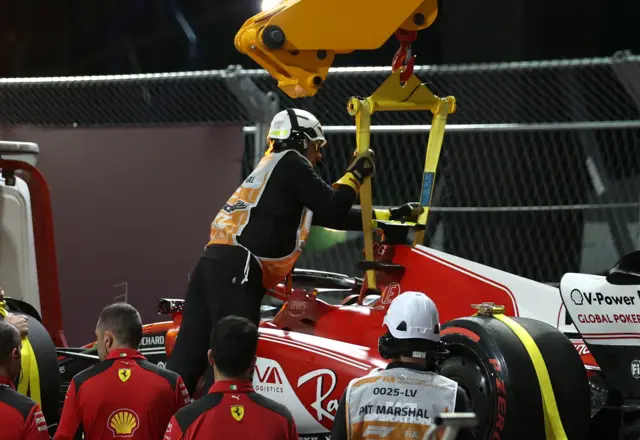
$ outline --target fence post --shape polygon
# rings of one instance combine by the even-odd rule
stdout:
[[[257,165],[265,150],[266,138],[271,120],[280,109],[280,104],[278,96],[271,91],[266,93],[261,90],[255,83],[243,70],[240,65],[230,65],[226,70],[223,77],[227,86],[246,110],[249,116],[255,123],[253,158],[253,168]]]

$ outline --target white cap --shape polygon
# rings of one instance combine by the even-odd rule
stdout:
[[[273,139],[285,140],[289,138],[292,131],[296,130],[304,133],[307,138],[312,141],[322,141],[323,147],[327,142],[324,136],[322,126],[316,117],[310,112],[300,109],[291,109],[296,116],[297,128],[292,125],[292,121],[287,110],[283,110],[275,115],[269,127],[268,138]]]
[[[396,297],[391,303],[382,324],[387,326],[392,336],[398,339],[425,339],[434,342],[440,342],[440,331],[439,314],[435,303],[424,293],[412,291],[407,291]]]

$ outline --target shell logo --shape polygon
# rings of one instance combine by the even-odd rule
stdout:
[[[121,438],[132,437],[135,431],[139,426],[139,417],[135,412],[129,409],[118,409],[109,416],[107,424],[109,429],[110,429],[114,438]]]

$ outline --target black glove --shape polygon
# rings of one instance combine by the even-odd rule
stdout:
[[[424,212],[424,208],[418,203],[414,202],[410,202],[398,207],[390,209],[390,220],[397,220],[413,222],[417,222],[420,215]]]
[[[365,152],[358,154],[356,150],[354,153],[354,158],[345,173],[352,173],[354,177],[358,180],[360,185],[363,183],[365,178],[369,176],[375,177],[376,169],[374,159],[374,151],[370,149]]]

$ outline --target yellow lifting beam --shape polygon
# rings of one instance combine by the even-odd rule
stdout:
[[[432,25],[438,13],[437,0],[405,0],[401,1],[377,0],[284,0],[269,10],[263,11],[248,19],[236,34],[234,43],[238,51],[249,56],[279,82],[277,86],[292,98],[314,96],[325,80],[336,54],[347,54],[357,50],[377,50],[399,29],[409,32],[416,32]],[[356,24],[366,31],[359,30]]]
[[[357,151],[361,153],[369,149],[370,145],[371,115],[377,111],[430,111],[434,114],[428,141],[425,161],[421,199],[420,203],[424,208],[424,212],[415,224],[404,222],[408,226],[419,226],[419,230],[415,234],[414,245],[422,242],[429,211],[435,179],[435,175],[441,151],[448,115],[456,111],[456,102],[453,96],[442,98],[435,95],[417,76],[411,75],[405,85],[401,85],[400,76],[402,72],[398,71],[391,74],[369,98],[350,98],[347,105],[347,110],[351,116],[355,116]],[[377,225],[372,218],[372,201],[371,178],[367,176],[360,190],[360,202],[362,210],[362,217],[365,247],[365,261],[373,261],[373,230]],[[376,286],[375,274],[374,270],[366,270],[366,285],[368,289],[374,290]],[[393,221],[376,221],[380,223],[396,223]]]

